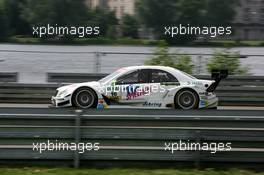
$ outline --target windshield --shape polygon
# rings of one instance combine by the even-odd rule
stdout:
[[[99,80],[99,83],[105,83],[111,80],[116,76],[122,72],[120,69],[116,71],[111,74],[110,74],[107,76]]]

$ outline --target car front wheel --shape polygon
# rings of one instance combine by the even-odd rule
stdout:
[[[198,107],[199,102],[199,98],[197,94],[197,93],[192,90],[186,89],[182,90],[180,90],[177,94],[175,98],[175,104],[176,108],[185,109],[185,110],[192,109],[197,109]]]
[[[75,91],[72,98],[72,102],[74,107],[83,108],[87,109],[88,108],[95,108],[97,105],[97,96],[95,92],[92,89],[83,87],[84,88],[80,88]]]

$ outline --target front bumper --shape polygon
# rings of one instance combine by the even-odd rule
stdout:
[[[71,101],[71,96],[64,97],[62,98],[63,97],[58,97],[52,96],[51,101],[52,106],[57,107],[68,107],[72,106]]]

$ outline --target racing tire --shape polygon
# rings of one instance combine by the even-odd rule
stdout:
[[[90,88],[84,87],[80,87],[82,88],[77,89],[74,93],[72,97],[72,101],[73,107],[81,108],[82,109],[95,108],[97,107],[98,99],[97,95],[96,95],[95,91]]]
[[[175,104],[175,107],[178,108],[186,110],[193,109],[197,109],[198,107],[199,102],[199,98],[197,94],[194,90],[188,89],[183,89],[179,91],[176,95],[174,100]]]

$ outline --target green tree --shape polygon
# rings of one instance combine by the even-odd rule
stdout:
[[[118,25],[118,21],[116,17],[114,12],[112,11],[107,11],[103,9],[99,8],[97,8],[91,12],[91,18],[89,18],[88,23],[90,25],[99,26],[100,28],[100,34],[101,36],[105,36],[114,37],[116,34],[116,26]]]
[[[26,0],[4,0],[3,2],[6,15],[7,16],[8,26],[9,31],[8,32],[9,35],[25,35],[30,33],[30,27],[28,23],[21,17],[22,9],[23,8],[21,8],[25,1]]]
[[[138,28],[139,28],[137,20],[134,16],[128,15],[127,14],[123,16],[122,21],[121,27],[122,33],[123,36],[125,37],[138,38]]]
[[[154,52],[154,57],[146,61],[145,62],[146,65],[157,65],[174,67],[175,68],[190,74],[194,73],[193,72],[194,65],[192,63],[191,57],[187,55],[181,55],[176,53],[174,54],[170,54],[169,51],[168,44],[165,42],[161,42]]]
[[[2,40],[6,38],[7,37],[8,27],[6,14],[4,10],[3,2],[1,0],[0,2],[0,40]]]
[[[238,52],[233,52],[228,49],[224,49],[226,50],[219,51],[215,51],[214,55],[212,57],[207,65],[207,69],[210,73],[213,69],[227,69],[230,75],[243,75],[248,73],[248,68],[246,67],[242,67],[240,61],[240,57]]]
[[[214,26],[229,26],[232,21],[235,15],[235,10],[234,8],[237,2],[239,1],[231,0],[220,0],[222,1],[216,0],[207,0],[207,4],[206,8],[207,14],[206,12],[207,20],[208,24]]]
[[[235,14],[234,5],[234,0],[226,0],[222,1],[216,0],[168,0],[164,1],[156,0],[139,0],[136,6],[137,11],[143,25],[154,30],[156,36],[160,39],[164,39],[168,42],[173,44],[190,42],[196,39],[195,35],[190,36],[184,35],[179,35],[174,38],[169,37],[164,35],[165,30],[164,29],[165,26],[177,26],[180,24],[194,26],[213,26],[217,23],[217,26],[224,24],[229,24],[232,20]]]
[[[88,12],[88,10],[84,4],[84,0],[66,0],[68,1],[62,0],[38,0],[38,3],[34,0],[25,0],[25,2],[23,6],[23,11],[22,15],[24,19],[32,25],[45,25],[49,24],[54,25],[56,24],[61,25],[80,25],[84,24],[87,18]]]
[[[177,21],[175,21],[175,14],[177,13],[178,7],[176,7],[176,2],[178,2],[178,0],[168,0],[164,1],[156,0],[139,0],[141,1],[137,1],[136,8],[141,20],[141,23],[146,25],[146,26],[154,29],[157,35],[161,35],[161,33],[163,33],[164,26],[172,24]]]
[[[114,12],[110,12],[103,9],[97,8],[93,10],[86,7],[83,0],[39,0],[36,4],[36,0],[26,0],[23,7],[23,11],[22,15],[25,20],[33,26],[45,26],[48,24],[52,25],[65,26],[100,26],[100,35],[107,35],[107,33],[113,33],[118,22],[115,16]]]
[[[154,29],[156,35],[160,39],[164,39],[171,43],[179,43],[191,41],[196,37],[192,36],[179,36],[173,39],[169,37],[164,35],[164,26],[174,26],[180,24],[189,24],[194,26],[198,26],[202,23],[204,15],[202,9],[204,5],[204,0],[168,0],[164,1],[156,0],[139,0],[136,6],[138,14],[141,20],[141,23],[146,25],[148,27]]]

